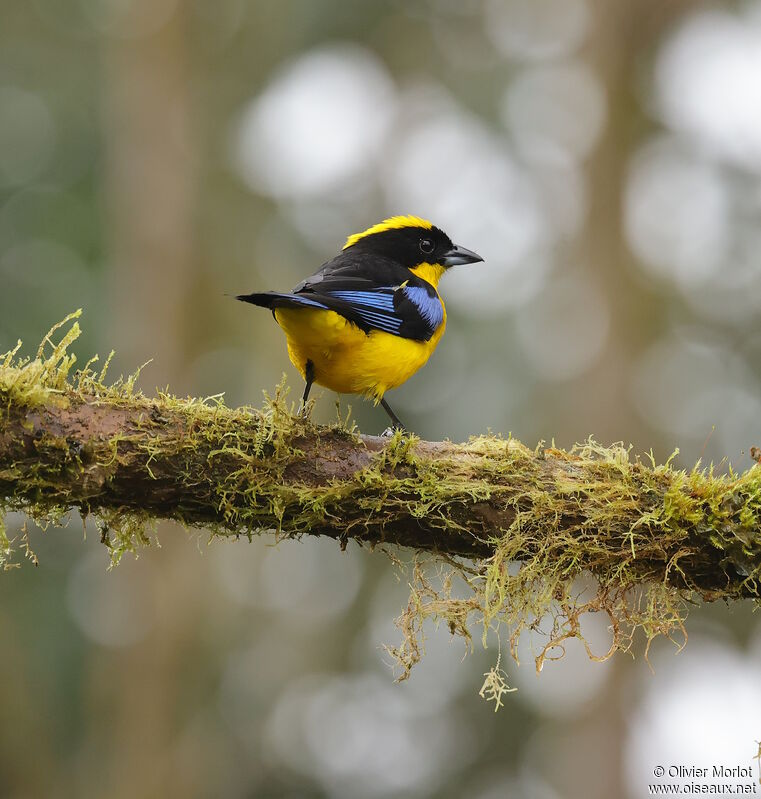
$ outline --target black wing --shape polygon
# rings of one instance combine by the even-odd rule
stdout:
[[[311,290],[319,291],[322,284],[338,281],[359,288],[368,288],[399,285],[414,275],[405,267],[393,260],[366,252],[347,250],[327,262],[315,273],[301,282],[293,290],[293,294]]]
[[[341,254],[324,265],[319,271],[296,286],[291,294],[271,292],[241,296],[239,299],[270,308],[283,307],[307,307],[328,309],[337,312],[366,332],[378,330],[402,337],[427,342],[443,321],[443,307],[434,288],[398,263],[369,253],[348,252]]]

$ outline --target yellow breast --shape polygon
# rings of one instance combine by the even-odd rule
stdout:
[[[424,342],[407,339],[377,330],[366,333],[334,311],[318,309],[279,308],[275,312],[275,318],[286,333],[290,360],[304,377],[308,359],[314,364],[314,382],[340,393],[356,393],[374,397],[378,401],[386,391],[402,384],[425,364],[441,339],[446,326],[446,310],[442,301],[444,316],[443,321],[430,340]]]

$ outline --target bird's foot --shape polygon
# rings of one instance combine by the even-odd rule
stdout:
[[[389,438],[393,436],[396,432],[400,432],[404,434],[408,432],[405,427],[395,426],[389,426],[381,433],[381,437]]]

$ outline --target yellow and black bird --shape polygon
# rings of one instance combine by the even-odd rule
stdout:
[[[397,428],[405,428],[385,399],[385,392],[402,384],[426,363],[442,337],[446,324],[446,309],[437,289],[440,278],[452,266],[483,261],[474,251],[454,245],[446,234],[426,220],[413,216],[395,216],[349,237],[341,253],[288,293],[269,292],[240,295],[236,299],[271,309],[274,317],[286,334],[289,357],[306,382],[302,402],[306,404],[312,384],[316,383],[337,392],[363,394],[381,404]]]

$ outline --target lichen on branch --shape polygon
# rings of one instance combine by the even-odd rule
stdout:
[[[409,604],[399,619],[403,642],[390,650],[406,676],[422,654],[424,621],[440,622],[468,642],[477,628],[485,645],[490,630],[496,630],[515,656],[518,638],[526,631],[545,631],[536,666],[561,650],[565,640],[582,637],[580,620],[587,611],[605,614],[611,633],[609,652],[588,654],[596,659],[630,647],[634,631],[643,630],[647,639],[682,632],[686,606],[692,600],[757,598],[761,563],[761,466],[742,473],[715,474],[711,468],[684,470],[636,456],[620,443],[606,448],[590,440],[567,451],[551,447],[530,448],[509,437],[478,436],[465,443],[427,442],[400,433],[388,439],[362,435],[344,423],[320,427],[294,413],[282,385],[262,408],[228,408],[221,398],[181,399],[162,392],[149,398],[136,388],[137,375],[108,382],[108,362],[98,371],[94,358],[77,372],[71,347],[79,334],[78,311],[48,333],[34,358],[21,358],[20,345],[0,358],[0,511],[21,510],[40,523],[59,524],[72,509],[95,518],[114,559],[152,541],[155,521],[167,518],[208,531],[211,537],[272,533],[280,538],[319,535],[384,549],[395,557],[411,551]],[[486,674],[485,693],[497,702],[508,689],[500,665]],[[14,546],[2,532],[0,560],[9,565]]]

